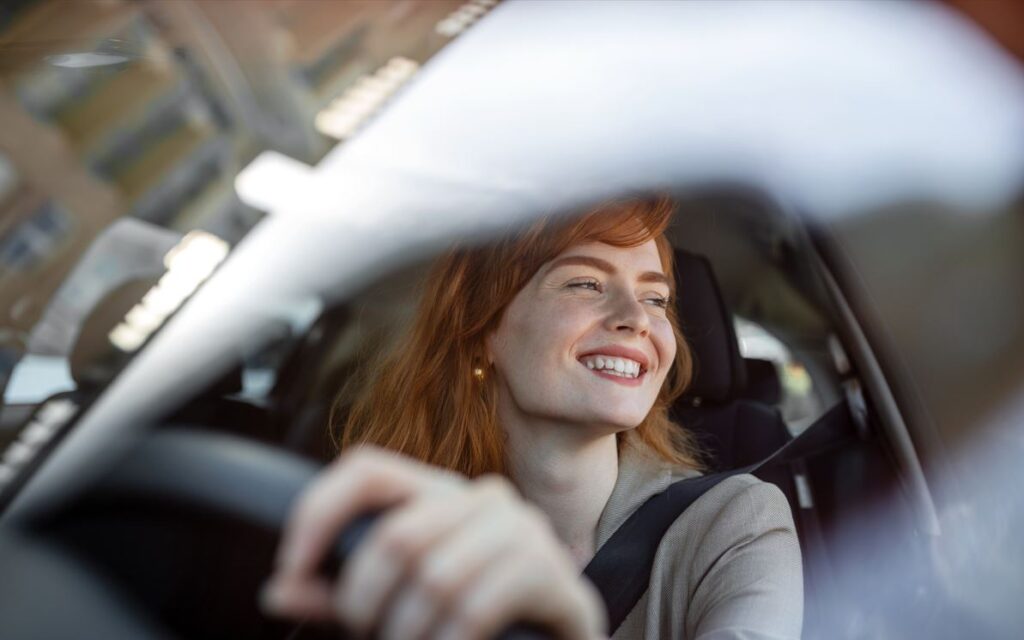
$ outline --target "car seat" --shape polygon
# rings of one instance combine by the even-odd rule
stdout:
[[[745,388],[741,392],[742,397],[751,400],[770,406],[778,406],[782,399],[782,392],[781,383],[775,363],[769,360],[750,358],[743,358],[744,362],[747,381]]]
[[[690,348],[694,363],[694,374],[690,386],[672,409],[672,417],[694,436],[703,453],[709,472],[729,470],[752,464],[764,459],[788,442],[792,437],[777,408],[760,400],[771,400],[771,382],[762,366],[754,365],[759,375],[757,389],[748,389],[748,365],[740,353],[732,317],[723,299],[709,261],[704,257],[679,249],[675,254],[677,286],[676,307],[682,332]],[[765,469],[757,475],[777,485],[787,497],[796,516],[799,508],[798,495],[792,470],[786,467]]]

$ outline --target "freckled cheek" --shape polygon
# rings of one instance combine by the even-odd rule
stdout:
[[[564,353],[583,336],[589,326],[585,314],[563,308],[553,309],[538,309],[528,329],[535,338],[543,342],[548,349],[552,349],[560,353]]]
[[[659,318],[656,322],[652,323],[652,330],[651,335],[652,341],[658,354],[659,364],[659,375],[664,376],[671,367],[675,358],[677,347],[674,334],[671,325],[667,319]]]
[[[528,369],[533,378],[543,377],[561,370],[565,359],[586,332],[586,322],[582,315],[573,311],[546,305],[537,305],[525,313],[517,314],[509,319],[507,334],[512,337],[508,356],[516,369]]]

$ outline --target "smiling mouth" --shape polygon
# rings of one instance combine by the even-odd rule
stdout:
[[[646,369],[637,361],[625,358],[602,355],[591,355],[580,358],[579,362],[593,372],[601,377],[619,382],[638,383],[646,373]]]

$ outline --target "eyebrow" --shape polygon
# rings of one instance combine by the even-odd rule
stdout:
[[[605,260],[591,256],[566,256],[552,261],[547,270],[548,273],[559,267],[575,265],[590,266],[614,276],[617,272],[616,267],[611,263]],[[669,284],[668,277],[663,273],[655,271],[648,271],[643,273],[638,277],[638,281],[643,282],[652,282],[656,283]]]

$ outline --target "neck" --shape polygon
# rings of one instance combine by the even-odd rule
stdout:
[[[601,514],[613,490],[618,475],[618,460],[616,435],[605,430],[598,431],[579,424],[556,424],[522,420],[502,420],[507,436],[507,456],[511,478],[526,499],[539,507],[550,519],[557,535],[568,547],[581,569],[595,553],[595,531]]]

